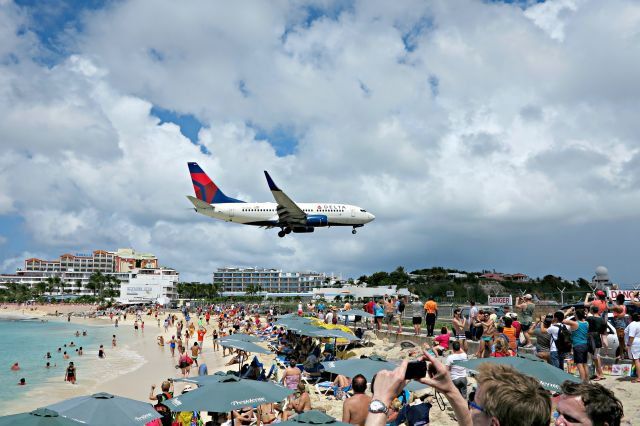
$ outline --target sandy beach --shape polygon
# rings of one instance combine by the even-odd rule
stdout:
[[[75,386],[58,380],[30,390],[27,398],[22,398],[11,405],[8,414],[27,411],[68,398],[98,392],[107,392],[147,402],[151,385],[155,383],[157,392],[161,382],[166,379],[180,377],[180,371],[176,369],[177,359],[171,357],[168,342],[163,348],[157,344],[157,337],[161,335],[168,341],[175,332],[175,328],[170,328],[166,334],[162,326],[158,327],[156,318],[144,315],[145,330],[136,332],[133,326],[134,317],[129,314],[127,320],[121,320],[117,329],[118,345],[116,349],[107,348],[107,358],[96,362],[96,367],[104,370],[99,380],[87,381],[82,379],[82,371],[79,371],[79,383]],[[626,425],[640,425],[640,400],[637,396],[640,384],[631,383],[629,378],[606,376],[605,380],[599,383],[613,390],[624,405]],[[398,345],[377,339],[371,346],[352,350],[353,356],[378,354],[389,359],[411,358],[410,349],[402,350]],[[222,351],[214,352],[211,337],[213,320],[205,338],[205,346],[198,360],[207,364],[209,374],[230,369],[237,369],[237,365],[228,367],[224,365],[230,357],[222,357]],[[56,310],[60,313],[88,311],[94,307],[89,306],[81,308],[75,305],[42,306],[34,310],[25,309],[25,316],[53,319],[52,315]],[[342,402],[319,395],[310,388],[313,409],[318,408],[339,419],[342,414]],[[443,412],[432,398],[431,423],[441,425],[457,425],[448,406]],[[109,318],[84,318],[73,316],[71,321],[80,327],[84,325],[113,326]],[[0,315],[23,315],[21,307],[0,307]],[[259,355],[267,370],[274,361],[275,355]],[[176,381],[175,391],[178,395],[185,385]],[[197,369],[194,365],[190,376],[197,376]],[[66,321],[66,315],[60,316],[56,320]],[[433,390],[428,389],[423,392],[433,396]],[[117,351],[126,356],[114,356]],[[160,318],[166,317],[166,313],[161,313]]]

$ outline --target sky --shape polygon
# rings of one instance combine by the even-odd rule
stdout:
[[[211,272],[222,266],[250,266],[331,272],[350,278],[403,266],[409,270],[433,266],[590,279],[598,265],[608,266],[612,280],[625,284],[639,283],[640,179],[640,3],[630,0],[481,1],[477,0],[388,1],[378,0],[242,1],[98,0],[49,2],[0,0],[0,272],[13,272],[29,257],[53,259],[62,254],[128,247],[158,255],[161,264],[178,269],[183,280],[211,281]],[[196,160],[228,196],[254,202],[271,200],[263,170],[293,199],[300,202],[336,202],[361,206],[376,215],[376,220],[352,235],[349,228],[335,228],[277,238],[276,231],[224,223],[196,214],[185,196],[194,194],[186,162]]]

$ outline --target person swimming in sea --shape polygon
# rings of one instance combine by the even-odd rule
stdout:
[[[52,357],[50,352],[47,352],[47,354],[45,356],[46,359],[51,359]]]
[[[19,371],[20,369],[19,363],[17,362],[16,362],[10,367],[11,371]]]
[[[116,347],[117,345],[116,335],[112,335],[112,347]]]
[[[83,347],[79,347],[78,351],[77,349],[77,354],[80,356],[84,355],[83,354]]]
[[[70,358],[66,351],[63,353],[63,359],[65,359],[65,360]]]
[[[25,378],[21,378],[19,382],[18,381],[18,385],[22,386],[26,385],[26,380]]]

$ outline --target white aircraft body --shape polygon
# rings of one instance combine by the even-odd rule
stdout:
[[[297,233],[313,233],[316,227],[348,226],[353,228],[352,233],[356,234],[356,228],[361,227],[375,219],[374,215],[357,206],[337,203],[296,203],[277,187],[267,172],[264,172],[275,202],[251,203],[227,197],[195,162],[188,163],[196,197],[186,196],[194,206],[197,213],[217,219],[241,224],[281,229],[278,233],[280,238],[292,232]]]

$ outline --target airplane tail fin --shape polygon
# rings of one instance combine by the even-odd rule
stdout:
[[[226,196],[221,190],[200,167],[196,162],[189,162],[188,166],[192,181],[196,197],[200,200],[208,204],[227,203],[242,203],[243,201]]]

